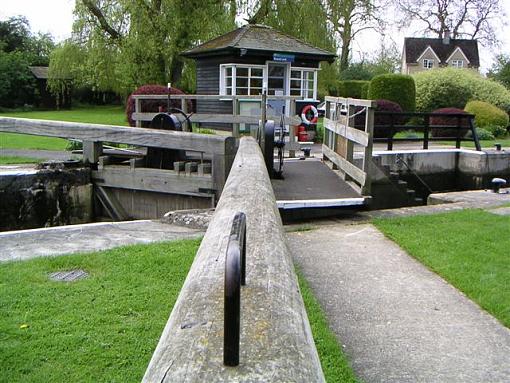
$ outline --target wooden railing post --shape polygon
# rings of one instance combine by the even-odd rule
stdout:
[[[374,120],[374,107],[367,107],[366,112],[365,131],[368,135],[368,143],[364,150],[363,165],[362,169],[367,175],[365,183],[362,187],[362,195],[370,195],[371,189],[371,183],[370,179],[372,158],[373,144]]]
[[[424,134],[423,149],[428,149],[429,143],[429,132],[430,120],[430,116],[428,115],[425,116],[424,127]]]
[[[460,149],[461,145],[461,137],[462,125],[462,121],[463,119],[459,116],[457,117],[456,132],[456,148],[459,149]]]
[[[83,162],[89,164],[94,164],[98,162],[99,158],[102,154],[102,142],[84,141],[83,142]]]
[[[238,110],[239,106],[238,98],[234,97],[232,100],[232,115],[234,116],[238,116],[239,112]],[[233,123],[232,126],[232,133],[233,137],[238,138],[240,137],[240,124],[238,123]]]
[[[142,102],[142,100],[138,98],[135,98],[135,113],[141,113],[142,110],[141,106]],[[138,119],[136,120],[135,121],[135,126],[138,127],[142,127],[142,121]]]

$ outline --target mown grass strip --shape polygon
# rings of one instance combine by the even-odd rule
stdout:
[[[90,106],[88,107],[82,107],[69,110],[51,111],[37,111],[1,113],[0,116],[11,117],[62,121],[127,126],[126,118],[123,107],[119,106]],[[58,138],[8,133],[0,132],[0,148],[21,149],[52,150],[65,150],[68,144],[67,140]]]
[[[140,382],[190,267],[199,244],[199,239],[174,242],[132,246],[88,254],[61,256],[0,264],[0,382]],[[71,282],[57,282],[49,280],[49,273],[72,269],[82,269],[91,275],[87,279]]]
[[[312,331],[313,336],[319,356],[324,374],[328,383],[351,383],[360,382],[356,378],[351,368],[347,359],[343,353],[335,335],[331,330],[325,315],[320,305],[303,275],[299,269],[296,269],[299,284]]]
[[[474,209],[433,215],[375,219],[374,223],[385,235],[397,243],[410,254],[432,270],[440,275],[508,327],[510,327],[510,216],[500,216],[481,210]]]
[[[37,163],[41,162],[41,160],[36,158],[27,157],[11,156],[4,156],[0,155],[0,165],[21,164],[30,164]]]

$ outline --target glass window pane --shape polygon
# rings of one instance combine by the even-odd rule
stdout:
[[[258,77],[262,77],[263,75],[263,69],[261,68],[251,68],[251,76]]]
[[[232,67],[226,67],[226,76],[232,76]]]
[[[254,78],[253,77],[250,81],[250,86],[253,87],[260,87],[261,89],[262,85],[262,79]]]
[[[262,93],[262,88],[252,88],[254,87],[250,88],[250,95],[258,95]]]
[[[284,85],[284,80],[279,78],[269,78],[268,81],[268,87],[274,89],[283,89]]]
[[[239,87],[248,87],[248,78],[241,78],[237,77],[236,80],[236,86]]]
[[[248,68],[242,68],[238,67],[237,69],[236,67],[236,76],[238,77],[242,76],[247,77],[248,75]]]
[[[236,95],[248,95],[248,88],[242,88],[236,87]]]
[[[301,79],[301,71],[293,70],[291,72],[291,78],[297,79]]]
[[[311,89],[309,90],[308,90],[307,94],[307,98],[313,98],[313,90]]]
[[[301,94],[301,90],[299,89],[291,89],[290,94],[290,95],[295,96],[300,96]]]
[[[290,86],[292,90],[292,88],[296,88],[300,89],[301,87],[301,80],[291,80]]]
[[[226,78],[226,86],[232,86],[232,78],[230,77],[228,78]]]
[[[270,66],[269,68],[269,72],[268,76],[271,77],[283,77],[284,75],[284,67],[280,66]]]
[[[227,87],[226,90],[226,94],[228,95],[232,95],[232,89],[231,87]]]
[[[307,76],[308,80],[312,80],[313,82],[314,77],[314,73],[312,72],[307,72]]]

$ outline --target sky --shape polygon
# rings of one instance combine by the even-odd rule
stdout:
[[[29,20],[32,32],[36,32],[51,33],[57,41],[61,41],[68,37],[70,37],[73,19],[73,11],[75,0],[0,0],[0,20],[4,20],[12,16],[19,15],[24,15]],[[363,56],[366,57],[375,52],[380,47],[380,35],[372,30],[361,35],[354,43],[352,47],[354,61],[359,61]],[[489,49],[479,46],[482,73],[485,73],[492,65],[494,56],[498,53],[503,53],[510,54],[510,33],[508,29],[500,32],[502,43],[501,48],[497,49]],[[418,37],[414,34],[411,26],[409,30],[400,32],[395,30],[389,30],[387,42],[393,40],[400,51],[403,45],[404,35]],[[510,16],[510,0],[501,0],[503,6],[506,10],[507,16]]]

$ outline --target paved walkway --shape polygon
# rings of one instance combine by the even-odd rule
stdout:
[[[309,231],[288,233],[288,242],[295,260],[301,268],[325,311],[333,329],[341,341],[357,375],[366,382],[510,382],[510,331],[457,290],[408,255],[394,243],[384,237],[374,226],[365,223],[349,225],[338,223]]]
[[[24,260],[44,256],[53,256],[78,252],[86,252],[102,250],[120,246],[143,243],[195,238],[203,235],[203,231],[156,221],[142,220],[113,223],[98,223],[64,226],[49,228],[14,231],[0,233],[0,261]]]

